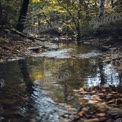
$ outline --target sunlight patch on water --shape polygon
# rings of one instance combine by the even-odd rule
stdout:
[[[79,57],[84,59],[85,58],[95,57],[100,55],[103,54],[95,50],[92,50],[94,51],[84,54],[80,54]]]
[[[70,56],[71,58],[70,53],[74,51],[74,49],[70,48],[68,49],[63,49],[56,51],[49,51],[39,54],[33,56],[36,57],[49,57],[62,58],[70,58]]]
[[[107,78],[107,82],[108,80],[107,84],[109,85],[113,85],[117,86],[119,83],[119,75],[116,71],[111,64],[106,64],[104,67],[104,72]]]
[[[119,75],[118,74],[112,66],[111,64],[105,64],[103,69],[104,73],[105,83],[106,81],[105,85],[113,85],[117,86],[119,83],[119,77],[118,79]],[[96,86],[101,84],[101,82],[100,73],[97,73],[94,77],[90,77],[90,76],[86,78],[86,83],[84,85],[88,87]]]
[[[103,53],[101,53],[96,50],[94,50],[91,52],[86,53],[82,54],[77,54],[77,53],[76,49],[70,48],[66,48],[68,49],[63,49],[55,51],[48,51],[40,54],[34,55],[32,56],[37,57],[41,57],[56,58],[63,58],[68,59],[66,58],[71,58],[75,55],[76,58],[82,58],[82,59],[86,58],[95,57],[100,55]]]

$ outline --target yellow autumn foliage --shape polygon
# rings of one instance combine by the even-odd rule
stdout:
[[[32,0],[33,3],[37,3],[41,1],[39,0]]]

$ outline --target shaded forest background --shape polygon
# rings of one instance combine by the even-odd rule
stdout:
[[[76,39],[78,44],[92,38],[107,38],[114,41],[121,40],[121,35],[122,29],[121,25],[122,15],[122,4],[121,0],[99,0],[101,1],[95,0],[75,0],[77,1],[69,0],[31,0],[33,1],[25,0],[8,0],[10,1],[4,0],[0,0],[0,28],[6,27],[11,28],[15,28],[15,29],[30,35],[34,36],[42,37],[40,36],[44,34],[56,36],[64,36],[71,37]],[[111,15],[115,15],[114,18],[110,18],[105,22],[102,24],[98,24],[102,22],[104,18],[108,17]],[[91,21],[96,18],[98,21],[91,24]],[[96,27],[94,26],[99,25]]]

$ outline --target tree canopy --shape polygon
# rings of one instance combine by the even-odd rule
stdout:
[[[23,29],[27,30],[25,32],[29,33],[30,29],[33,33],[37,33],[39,34],[50,30],[53,29],[59,32],[60,33],[69,35],[73,35],[78,38],[76,39],[81,42],[81,38],[82,38],[85,32],[85,35],[88,31],[96,29],[93,27],[103,27],[110,24],[117,23],[121,21],[121,10],[122,4],[121,0],[99,0],[101,1],[95,0],[79,0],[75,1],[71,0],[36,0],[28,1],[27,5],[25,4],[25,0],[21,1],[10,0],[8,1],[4,0],[0,0],[0,17],[1,15],[0,24],[2,24],[9,25],[14,27],[19,26],[16,28],[19,28],[23,26],[22,32]],[[104,21],[104,17],[108,17],[112,14],[113,16]],[[18,22],[19,24],[21,19],[21,24],[22,25],[18,26]],[[119,18],[118,20],[114,18]],[[22,11],[22,7],[24,11]],[[92,18],[96,18],[96,20],[94,19]],[[27,17],[26,15],[27,12]],[[109,20],[111,19],[112,21]]]

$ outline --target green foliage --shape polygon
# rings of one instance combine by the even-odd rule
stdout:
[[[18,1],[14,0],[10,0],[8,1],[6,0],[2,0],[0,1],[1,11],[1,22],[2,20],[1,24],[15,25],[17,21],[19,12],[19,9],[17,8],[20,8],[21,2],[17,0]]]
[[[89,1],[82,1],[82,2],[79,0],[79,2],[75,2],[70,0],[44,0],[46,1],[41,1],[37,3],[34,3],[30,4],[30,10],[28,15],[29,21],[33,19],[29,19],[32,18],[34,19],[34,22],[30,22],[32,26],[35,24],[39,23],[45,25],[53,26],[55,24],[50,24],[53,22],[57,23],[57,25],[58,29],[64,31],[69,32],[67,31],[72,32],[77,35],[78,32],[76,31],[83,31],[81,32],[88,30],[85,28],[89,28],[89,24],[88,23],[93,15],[95,15],[96,17],[98,10],[97,1],[95,0],[89,3]],[[77,27],[79,27],[79,30],[77,30]],[[96,4],[94,3],[95,1],[96,3]]]
[[[53,28],[57,28],[59,32],[71,34],[70,33],[77,35],[79,34],[81,36],[88,32],[89,30],[94,29],[92,25],[89,24],[89,22],[92,18],[96,18],[98,16],[99,12],[99,5],[100,5],[98,0],[76,0],[78,1],[72,0],[34,0],[30,1],[27,19],[25,24],[25,28],[28,27],[34,28],[36,27],[41,28],[45,26],[48,30],[48,27]],[[8,0],[10,1],[5,0],[1,0],[0,3],[0,14],[1,18],[0,22],[1,24],[1,19],[4,24],[7,24],[15,26],[17,23],[18,18],[22,1],[17,0]],[[122,5],[121,0],[117,0],[113,3],[110,2],[112,1],[107,1],[105,4],[105,15],[103,16],[107,16],[111,14],[111,13],[120,12],[121,12],[121,7]]]

